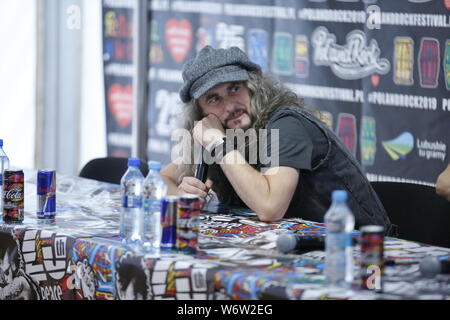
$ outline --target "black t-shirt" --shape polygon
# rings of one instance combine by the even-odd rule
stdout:
[[[278,166],[285,166],[295,168],[301,170],[305,170],[312,171],[313,168],[318,165],[325,156],[328,150],[328,143],[326,138],[320,129],[308,120],[304,118],[300,119],[290,115],[286,115],[274,121],[267,127],[268,131],[268,138],[267,142],[270,156],[272,147],[271,140],[271,129],[279,129],[279,161]],[[270,163],[263,166],[270,168],[276,164]]]
[[[283,166],[295,168],[300,170],[300,174],[299,179],[302,179],[302,173],[311,172],[313,168],[317,166],[326,155],[328,151],[328,141],[324,134],[315,124],[304,118],[298,118],[291,115],[287,115],[273,121],[268,127],[268,146],[271,145],[270,133],[270,129],[279,129],[279,162],[277,166]],[[302,217],[303,214],[298,207],[300,203],[302,195],[302,191],[299,183],[294,193],[287,211],[284,217]],[[274,164],[265,165],[266,169],[274,166]]]

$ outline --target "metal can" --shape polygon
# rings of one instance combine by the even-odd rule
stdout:
[[[177,240],[177,249],[181,252],[190,254],[194,254],[197,252],[199,227],[199,219],[201,204],[198,196],[189,194],[180,197],[178,201],[177,210],[177,230],[176,234]]]
[[[40,219],[50,220],[54,220],[56,215],[56,171],[52,170],[40,170],[37,174],[37,218]]]
[[[22,170],[16,171],[9,170],[5,170],[3,177],[3,221],[9,223],[21,223],[24,219],[24,173]]]
[[[179,197],[175,196],[168,196],[163,198],[161,208],[161,221],[162,231],[161,244],[161,248],[167,250],[172,250],[176,249],[177,239],[177,217],[178,203]]]
[[[370,226],[365,226],[360,229],[361,233],[360,243],[361,247],[361,266],[360,273],[362,282],[361,287],[367,290],[373,290],[377,292],[381,292],[383,283],[382,282],[384,263],[384,227],[376,225],[368,225]]]

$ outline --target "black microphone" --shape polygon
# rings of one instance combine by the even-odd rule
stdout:
[[[450,260],[439,260],[438,258],[432,257],[426,257],[421,260],[419,266],[422,275],[426,277],[433,277],[439,274],[450,274]]]
[[[304,252],[318,250],[325,250],[325,237],[322,235],[303,235],[292,233],[286,233],[282,234],[278,237],[276,242],[277,248],[280,252],[287,253],[293,251],[299,251]]]
[[[197,164],[196,168],[195,177],[204,183],[206,182],[207,178],[208,170],[208,166],[205,162],[203,158],[203,157],[205,150],[202,146],[201,160],[202,160],[200,164]]]

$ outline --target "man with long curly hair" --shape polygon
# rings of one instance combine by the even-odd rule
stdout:
[[[194,166],[191,161],[177,159],[161,171],[168,185],[168,193],[178,195],[188,193],[197,195],[204,201],[210,189],[215,191],[221,203],[233,206],[245,206],[255,212],[261,221],[272,222],[285,217],[296,217],[321,222],[330,204],[332,190],[346,190],[349,195],[348,203],[355,216],[356,226],[372,224],[384,226],[387,234],[392,234],[392,225],[382,205],[353,155],[349,153],[336,135],[311,111],[305,108],[303,100],[272,77],[263,74],[260,67],[249,60],[246,54],[238,48],[218,49],[206,46],[191,60],[182,67],[184,84],[179,95],[184,105],[184,128],[192,133],[193,140],[207,150],[216,161],[209,167],[208,180],[204,183],[194,177]],[[258,140],[265,140],[265,144],[257,143],[257,161],[249,161],[249,147],[256,144],[245,142],[247,149],[228,140],[229,132],[247,132],[253,129]],[[268,155],[269,161],[262,161],[261,155]],[[189,142],[189,149],[194,150],[194,144]],[[186,160],[192,157],[182,157]]]

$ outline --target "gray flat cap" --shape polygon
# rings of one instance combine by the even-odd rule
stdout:
[[[215,49],[210,46],[204,46],[195,58],[190,60],[184,65],[182,73],[184,84],[180,92],[180,98],[184,103],[189,102],[192,98],[197,99],[209,90],[215,86],[222,83],[237,81],[244,81],[248,80],[248,71],[261,71],[260,66],[250,61],[248,57],[243,51],[236,47],[232,47],[228,49]]]

